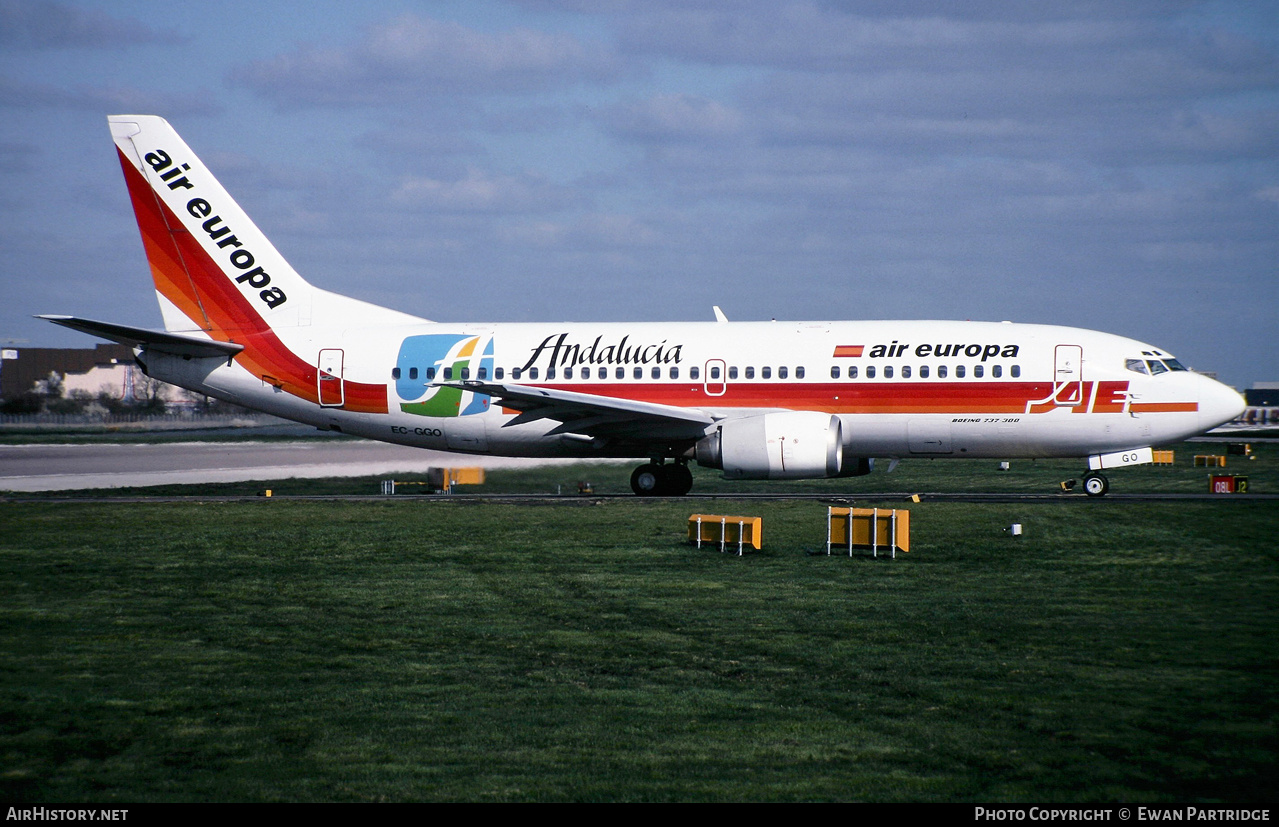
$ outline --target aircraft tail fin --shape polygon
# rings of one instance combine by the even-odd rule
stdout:
[[[149,261],[167,332],[201,332],[219,341],[233,341],[269,329],[322,325],[341,326],[425,321],[417,318],[318,289],[300,277],[163,117],[144,115],[116,115],[108,117]]]

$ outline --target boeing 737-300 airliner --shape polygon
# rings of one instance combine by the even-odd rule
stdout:
[[[1072,457],[1088,460],[1085,493],[1099,497],[1109,489],[1103,470],[1152,461],[1151,447],[1199,434],[1239,416],[1245,406],[1237,391],[1186,369],[1172,354],[1139,341],[1090,330],[1033,324],[942,321],[731,322],[716,307],[713,323],[438,323],[318,289],[296,273],[165,120],[155,116],[110,116],[109,120],[163,313],[164,331],[65,316],[43,316],[59,324],[131,346],[147,375],[193,391],[317,427],[394,443],[465,453],[533,457],[612,457],[641,459],[630,481],[637,495],[683,495],[692,487],[689,461],[720,470],[730,479],[792,479],[855,476],[869,472],[874,459]]]

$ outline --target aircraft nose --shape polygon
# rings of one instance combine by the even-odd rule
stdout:
[[[1204,377],[1205,381],[1201,386],[1199,397],[1200,428],[1205,431],[1231,421],[1242,415],[1246,407],[1244,397],[1232,388],[1215,380]]]

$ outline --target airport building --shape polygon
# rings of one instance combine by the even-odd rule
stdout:
[[[4,348],[0,354],[0,399],[12,400],[32,391],[45,391],[51,374],[56,375],[61,382],[64,396],[70,396],[74,390],[95,396],[104,391],[121,400],[130,401],[135,398],[135,388],[142,375],[134,362],[132,347],[118,344],[100,344],[93,348],[79,349],[45,348]]]
[[[1279,425],[1279,382],[1255,382],[1253,388],[1246,390],[1244,394],[1247,407],[1240,421],[1249,424],[1265,425],[1274,424]]]

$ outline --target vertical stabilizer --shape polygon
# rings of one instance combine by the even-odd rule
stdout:
[[[299,276],[166,121],[158,116],[121,115],[108,118],[119,154],[168,331],[203,331],[213,338],[225,340],[262,329],[310,325],[316,289]]]

